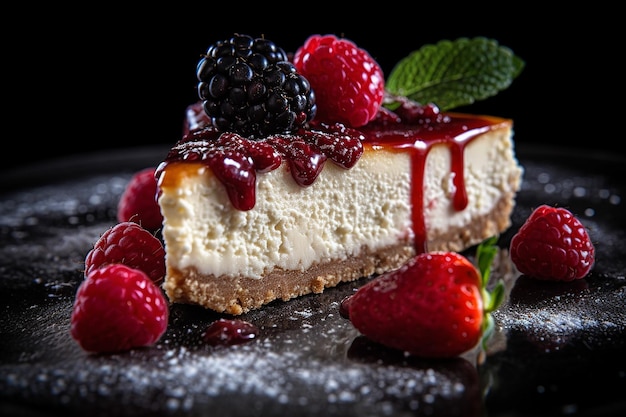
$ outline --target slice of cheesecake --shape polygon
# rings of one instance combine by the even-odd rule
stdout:
[[[462,251],[508,229],[523,171],[514,154],[512,120],[495,117],[442,112],[433,120],[421,117],[385,117],[377,119],[358,130],[326,125],[289,135],[276,135],[254,141],[229,133],[221,133],[206,124],[197,104],[188,108],[185,137],[172,150],[158,169],[160,193],[158,201],[164,218],[163,229],[167,271],[163,288],[172,302],[196,304],[221,312],[238,315],[272,302],[320,292],[335,285],[395,269],[419,252],[442,250]]]

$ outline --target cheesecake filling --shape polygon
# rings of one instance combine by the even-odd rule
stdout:
[[[160,203],[165,220],[163,234],[168,250],[168,264],[180,270],[193,266],[202,274],[218,276],[241,276],[258,279],[273,269],[304,271],[316,263],[324,263],[358,255],[364,245],[374,250],[390,246],[398,241],[411,239],[410,160],[409,155],[386,151],[377,151],[377,155],[363,155],[358,164],[349,170],[328,163],[317,178],[314,186],[302,187],[293,182],[287,164],[257,177],[256,204],[253,210],[234,210],[223,186],[211,171],[201,165],[183,164],[168,167],[162,179]],[[169,182],[169,175],[178,179]]]
[[[161,193],[159,203],[165,219],[163,235],[167,248],[167,261],[169,266],[179,270],[194,267],[200,274],[215,276],[235,276],[259,279],[274,269],[305,271],[314,265],[358,256],[365,246],[372,252],[394,245],[399,241],[414,242],[417,251],[429,250],[428,243],[434,236],[445,235],[448,230],[469,227],[476,218],[488,215],[503,197],[512,198],[519,187],[522,171],[514,156],[509,128],[488,130],[453,144],[449,142],[434,143],[426,147],[409,147],[387,146],[380,142],[365,143],[366,150],[357,164],[347,170],[334,164],[326,164],[312,186],[302,187],[293,180],[289,165],[283,162],[279,168],[256,176],[256,203],[252,210],[234,210],[224,186],[208,167],[198,163],[178,162],[169,164],[160,179]],[[450,248],[461,250],[465,245],[479,242],[451,243]],[[504,226],[495,225],[493,232],[498,233]],[[461,152],[460,158],[455,163],[455,152]]]

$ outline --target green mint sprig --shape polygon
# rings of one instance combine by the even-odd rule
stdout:
[[[425,45],[397,63],[390,73],[386,82],[387,95],[405,97],[422,104],[435,103],[441,111],[445,111],[496,95],[500,91],[506,89],[521,72],[525,65],[524,61],[515,55],[509,48],[499,45],[497,41],[483,37],[461,38],[454,41],[444,40],[434,44]],[[399,103],[386,101],[385,106],[393,110]]]

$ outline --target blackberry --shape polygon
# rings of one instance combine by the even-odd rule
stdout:
[[[315,96],[307,79],[297,72],[284,50],[271,41],[264,38],[253,38],[247,35],[236,34],[229,39],[219,41],[209,46],[206,53],[197,64],[198,93],[206,113],[215,127],[221,131],[229,131],[251,138],[259,138],[274,134],[288,133],[301,127],[314,118],[316,111]]]

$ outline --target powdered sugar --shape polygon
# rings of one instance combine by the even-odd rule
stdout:
[[[435,366],[416,367],[407,362],[388,365],[346,360],[347,351],[355,334],[348,324],[342,321],[333,323],[334,332],[325,333],[326,326],[318,327],[317,337],[303,340],[299,331],[260,339],[243,345],[218,348],[200,347],[194,350],[184,346],[166,347],[173,341],[168,338],[149,350],[135,350],[126,354],[103,356],[87,356],[80,352],[72,359],[35,368],[26,366],[5,367],[0,386],[5,393],[11,393],[28,401],[36,401],[42,394],[55,404],[74,410],[87,410],[97,415],[115,415],[119,406],[128,416],[162,409],[169,413],[188,412],[193,414],[205,410],[224,415],[243,415],[297,411],[299,415],[319,415],[324,411],[333,410],[351,415],[398,415],[397,402],[403,403],[408,412],[429,407],[436,401],[461,400],[467,393],[467,377],[463,374],[449,374]],[[322,352],[311,344],[320,338],[335,338],[335,348]],[[327,339],[320,344],[331,346]],[[475,378],[469,373],[470,383]]]

